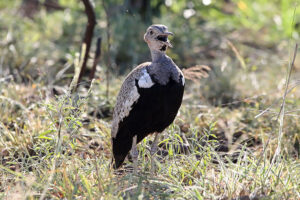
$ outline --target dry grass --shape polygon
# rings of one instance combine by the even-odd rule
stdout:
[[[19,85],[12,81],[2,83],[2,92],[1,105],[3,109],[1,117],[1,138],[0,142],[1,154],[1,197],[5,199],[17,199],[21,198],[38,199],[50,198],[57,199],[65,198],[70,199],[78,198],[99,199],[139,198],[152,199],[232,199],[244,196],[260,199],[299,199],[299,158],[296,147],[298,135],[283,135],[281,144],[280,159],[272,164],[272,160],[277,146],[277,125],[270,111],[256,119],[257,114],[260,106],[256,108],[258,101],[250,101],[243,106],[233,110],[226,107],[192,107],[184,103],[176,122],[163,133],[160,139],[160,154],[156,160],[155,176],[150,175],[150,167],[149,154],[147,147],[151,138],[145,139],[139,147],[140,154],[139,161],[139,171],[137,175],[127,172],[118,175],[109,167],[111,162],[109,120],[103,121],[87,114],[93,109],[97,109],[94,103],[98,95],[105,95],[105,88],[100,87],[102,83],[96,82],[91,96],[80,98],[67,93],[58,97],[54,97],[48,94],[48,88],[40,85]],[[287,133],[293,134],[300,130],[300,125],[295,118],[287,117],[283,129]],[[114,96],[119,87],[117,83],[113,85],[117,85],[110,96]],[[180,151],[184,147],[189,151]],[[189,88],[185,95],[189,96]]]
[[[191,80],[195,82],[199,81],[202,78],[207,78],[208,76],[208,74],[211,69],[209,66],[203,65],[196,65],[191,67],[190,67],[186,69],[183,69],[183,73],[185,78],[189,80]]]

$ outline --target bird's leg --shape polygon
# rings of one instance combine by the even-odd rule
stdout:
[[[151,172],[153,175],[154,169],[154,156],[158,149],[158,132],[156,132],[155,135],[155,137],[151,146],[150,152],[151,158]]]
[[[158,132],[156,132],[155,135],[155,137],[152,143],[150,151],[151,156],[155,154],[157,152],[158,146],[157,148],[158,142]]]
[[[134,163],[134,172],[138,171],[137,170],[137,159],[139,154],[137,150],[136,143],[137,145],[137,136],[136,134],[133,138],[133,142],[131,151],[131,155]]]

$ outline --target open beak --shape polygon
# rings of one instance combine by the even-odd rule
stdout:
[[[171,36],[175,35],[171,32],[166,31],[165,34],[168,35],[173,35]]]
[[[166,43],[168,47],[172,48],[173,46],[167,38],[167,42]],[[171,32],[166,31],[165,33],[167,36],[172,35],[172,36],[175,35]]]
[[[172,48],[173,47],[169,40],[168,41],[168,36],[171,35],[173,36],[174,34],[171,32],[165,31],[167,32],[165,32],[162,34],[158,36],[157,37],[156,39],[161,41],[167,45],[168,47]]]

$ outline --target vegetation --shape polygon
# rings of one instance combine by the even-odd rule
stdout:
[[[82,41],[87,21],[82,1],[72,0],[35,0],[37,6],[28,8],[29,0],[17,1],[0,1],[0,199],[229,199],[300,199],[300,123],[299,119],[300,95],[300,55],[293,60],[298,50],[294,48],[299,38],[300,9],[296,0],[255,0],[182,0],[178,1],[166,0],[141,1],[127,0],[93,1],[97,20],[87,67],[91,70],[96,49],[96,37],[102,37],[102,54],[92,83],[88,81],[87,71],[76,92],[72,92],[77,85],[75,79],[81,64],[85,46]],[[152,23],[166,24],[175,35],[171,40],[174,47],[167,52],[192,80],[187,80],[183,104],[174,123],[161,134],[159,148],[155,161],[154,175],[151,171],[149,147],[153,138],[148,136],[139,146],[139,172],[135,174],[131,172],[132,163],[128,161],[120,171],[114,171],[111,166],[110,122],[115,99],[123,79],[134,66],[151,58],[142,37],[146,29]],[[203,70],[197,75],[199,67]]]

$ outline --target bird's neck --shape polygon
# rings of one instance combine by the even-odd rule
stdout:
[[[166,54],[165,51],[161,51],[152,49],[150,49],[151,52],[152,62],[157,62],[162,60],[166,58]]]

